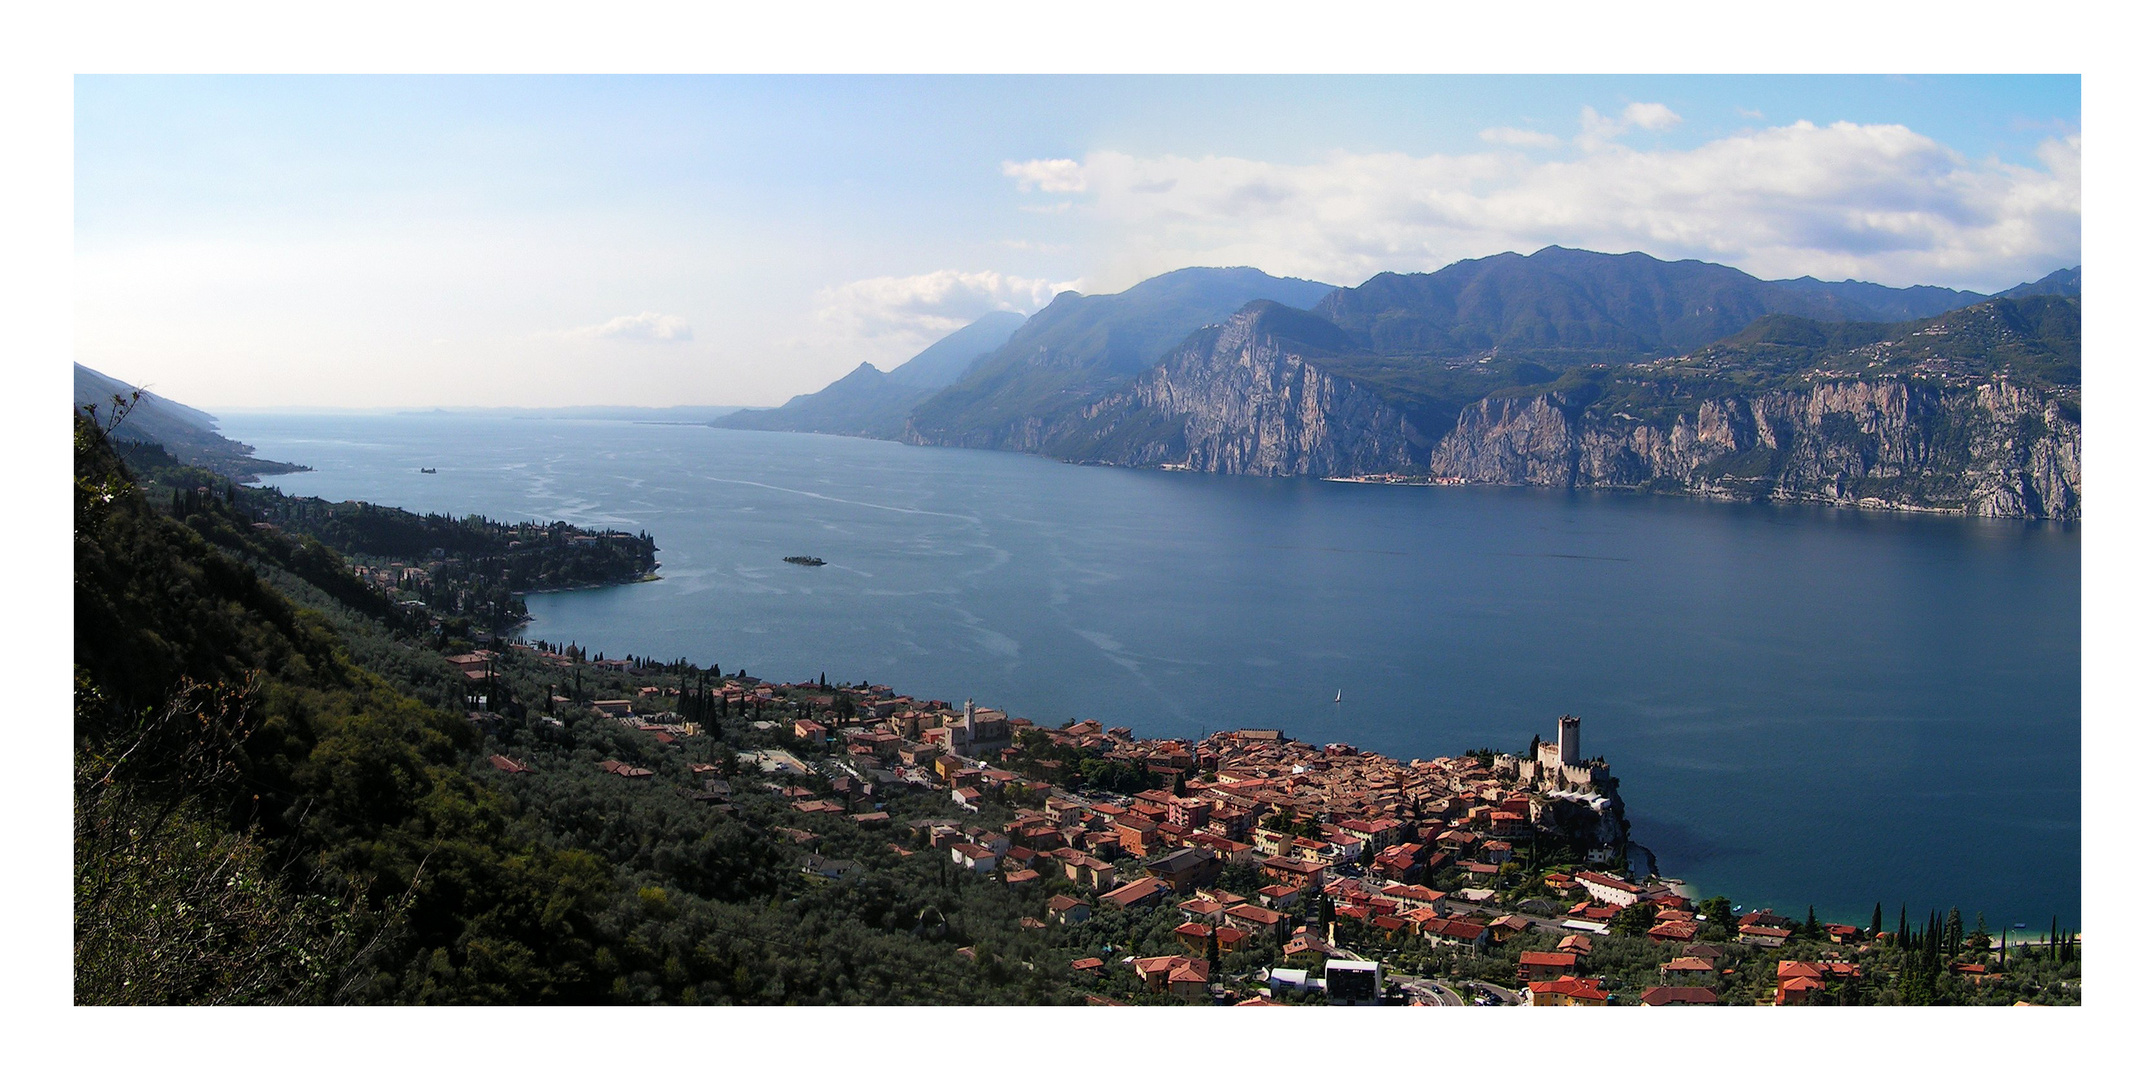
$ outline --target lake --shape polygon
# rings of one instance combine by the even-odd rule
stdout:
[[[1023,455],[677,425],[474,417],[244,414],[226,418],[225,433],[317,471],[269,479],[284,491],[442,512],[650,531],[660,547],[662,581],[529,597],[531,637],[578,642],[597,652],[682,657],[776,680],[872,681],[918,696],[977,701],[1049,725],[1089,717],[1157,737],[1255,725],[1413,759],[1488,747],[1519,751],[1567,712],[1582,717],[1582,748],[1611,762],[1638,841],[1701,894],[1850,922],[1955,905],[1999,925],[2078,924],[2080,904],[2080,551],[2078,526],[1528,489],[1396,487],[1072,466]],[[823,557],[821,568],[782,563],[794,554]]]

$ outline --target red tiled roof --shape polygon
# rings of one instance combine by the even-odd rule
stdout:
[[[1607,1000],[1607,992],[1600,989],[1597,981],[1567,975],[1552,981],[1529,982],[1529,991],[1535,995],[1557,995],[1586,1000]]]
[[[1169,887],[1157,878],[1143,878],[1103,894],[1100,898],[1103,902],[1124,906],[1147,899],[1159,893],[1170,891]]]

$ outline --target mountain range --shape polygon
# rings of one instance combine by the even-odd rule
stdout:
[[[1111,391],[1147,368],[1198,327],[1225,319],[1254,299],[1272,299],[1304,307],[1337,288],[1323,283],[1269,276],[1250,268],[1189,268],[1154,277],[1118,294],[1092,295],[1064,292],[1030,318],[999,311],[950,335],[886,375],[866,363],[822,391],[797,397],[775,410],[749,411],[720,419],[715,426],[865,435],[975,445],[1022,437],[1026,417]],[[936,432],[936,439],[924,440],[916,431]]]
[[[1020,312],[994,311],[944,337],[888,374],[865,362],[821,391],[796,396],[776,409],[745,410],[718,418],[713,425],[739,429],[809,431],[895,440],[904,432],[906,419],[915,408],[958,379],[977,358],[1002,346],[1027,320]]]
[[[1266,475],[1435,474],[1488,482],[1648,487],[1724,497],[1766,497],[2041,517],[2078,514],[2078,267],[1992,295],[1928,286],[1894,288],[1860,281],[1763,280],[1726,265],[1552,247],[1459,262],[1427,274],[1380,274],[1351,289],[1271,276],[1249,268],[1177,270],[1112,295],[1063,294],[992,346],[990,330],[967,327],[888,375],[866,365],[821,392],[719,420],[721,426],[833,432],[932,444],[1035,452],[1069,460]],[[1837,380],[1915,388],[1959,403],[1988,378],[2035,396],[2014,401],[2045,414],[2043,447],[2003,432],[2033,430],[2024,417],[1960,415],[1981,432],[1900,431],[1921,446],[1913,456],[1865,452],[1773,460],[1795,471],[1722,484],[1719,457],[1686,453],[1580,465],[1585,426],[1648,416],[1666,426],[1628,440],[1695,438],[1699,410]],[[1573,457],[1525,467],[1504,454],[1468,453],[1461,427],[1486,434],[1506,403],[1540,399],[1551,407],[1538,433]],[[934,354],[933,380],[899,377]],[[1803,425],[1842,430],[1821,414]],[[1731,442],[1720,456],[1751,452]],[[1559,438],[1548,416],[1570,425]]]

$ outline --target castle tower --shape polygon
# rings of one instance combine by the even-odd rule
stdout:
[[[1578,765],[1581,761],[1579,746],[1579,718],[1568,714],[1559,719],[1558,752],[1558,760],[1563,765]]]

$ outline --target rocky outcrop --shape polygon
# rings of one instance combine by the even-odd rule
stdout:
[[[1569,407],[1553,396],[1486,399],[1467,408],[1430,457],[1430,472],[1484,483],[1643,488],[1722,498],[1798,500],[1892,509],[1952,511],[1991,516],[2077,519],[2080,511],[2080,428],[2076,411],[2052,394],[2002,381],[1959,387],[1888,379],[1825,382],[1803,389],[1705,400],[1666,423],[1647,423],[1619,413]]]
[[[1183,466],[1200,471],[1267,476],[1421,472],[1432,444],[1402,413],[1374,391],[1305,360],[1293,332],[1311,328],[1316,319],[1275,305],[1258,304],[1196,335],[1129,386],[1084,408],[1073,423],[1028,432],[1046,452],[1071,459],[1127,465]]]

